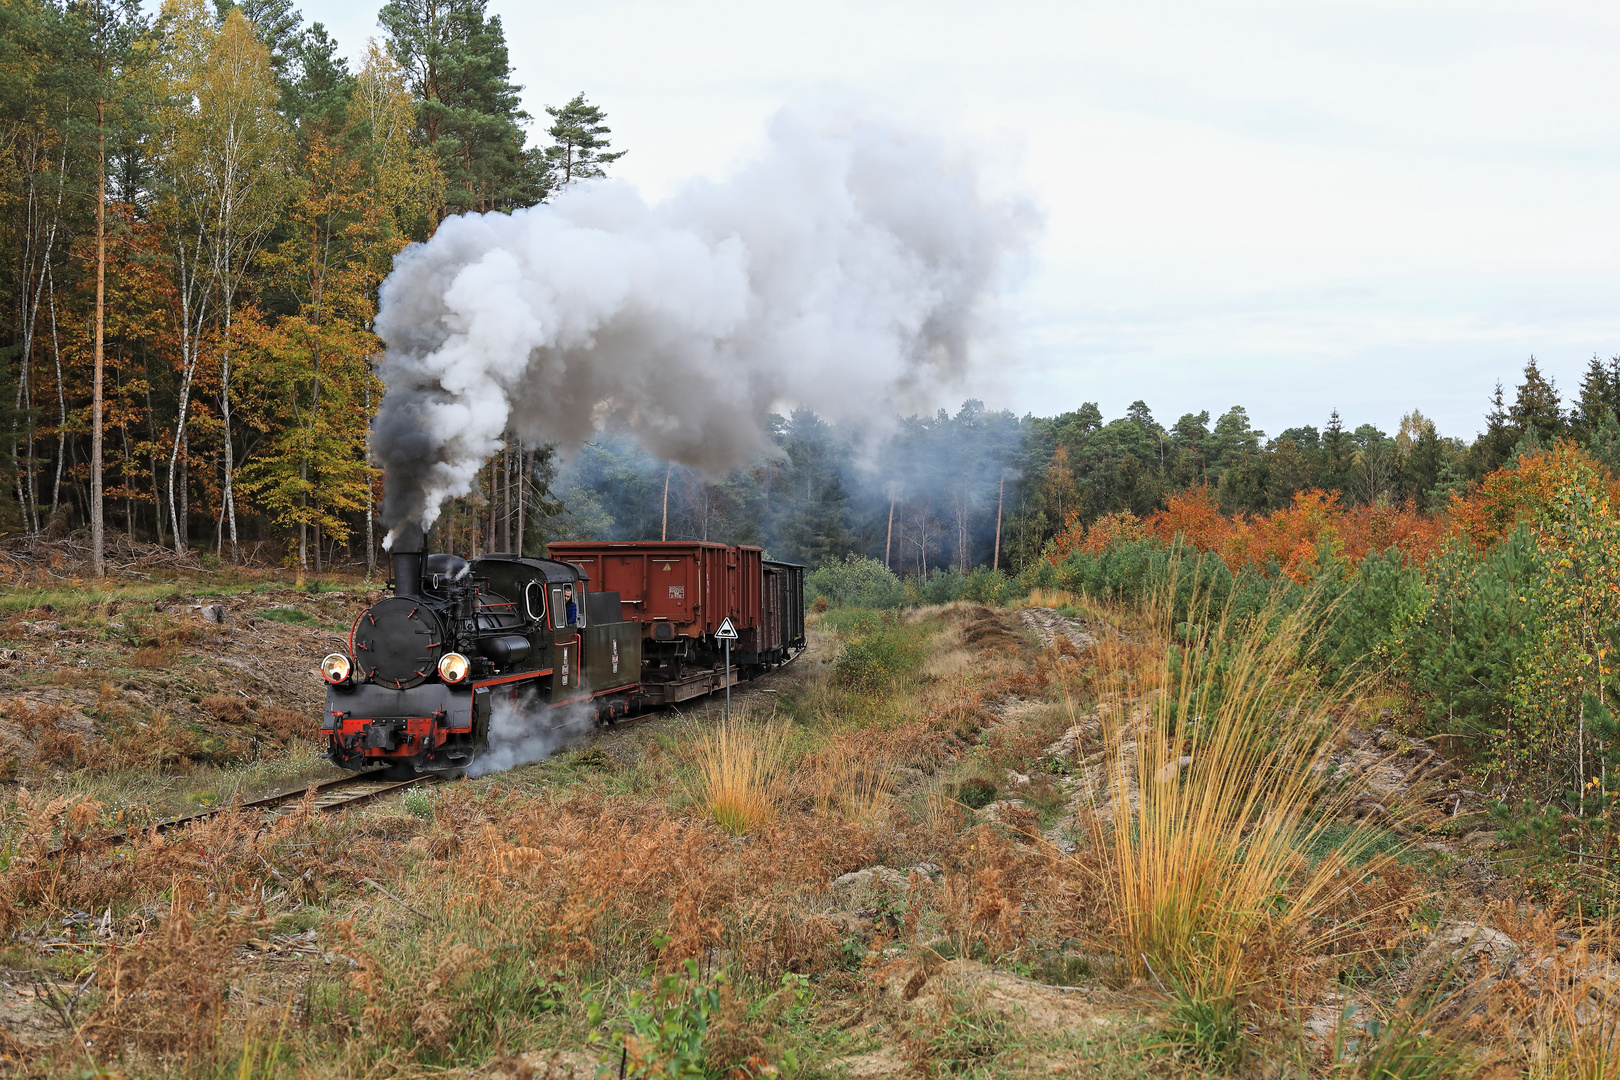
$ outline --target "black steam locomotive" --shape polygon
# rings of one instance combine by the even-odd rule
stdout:
[[[396,552],[392,557],[395,594],[362,612],[351,631],[348,654],[328,654],[320,668],[328,689],[323,728],[329,737],[329,758],[351,771],[382,763],[395,775],[464,770],[487,744],[491,712],[498,697],[521,698],[524,708],[536,710],[588,703],[602,720],[629,714],[640,682],[641,625],[623,620],[618,594],[588,591],[587,578],[573,564],[495,553],[470,561],[451,555]]]
[[[547,709],[588,708],[599,724],[713,690],[788,662],[804,649],[803,567],[763,560],[760,549],[713,544],[646,542],[553,546],[569,562],[496,553],[473,559],[396,550],[392,557],[394,595],[372,606],[355,620],[347,652],[327,655],[320,667],[327,686],[324,722],[330,760],[351,771],[382,764],[396,777],[465,770],[488,744],[491,715],[502,699],[544,723]],[[738,647],[728,672],[715,636],[723,622],[732,625]],[[592,572],[621,591],[591,590]]]

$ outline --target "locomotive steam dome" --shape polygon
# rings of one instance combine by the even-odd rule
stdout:
[[[417,597],[396,596],[381,601],[359,617],[354,630],[353,650],[359,677],[393,689],[413,688],[431,675],[445,650],[445,631],[439,617]]]

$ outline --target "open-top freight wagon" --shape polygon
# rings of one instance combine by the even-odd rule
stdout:
[[[557,542],[548,546],[553,559],[578,566],[599,588],[618,594],[626,619],[641,623],[642,693],[649,703],[667,704],[706,694],[722,686],[725,679],[722,643],[714,636],[728,618],[739,636],[731,648],[732,678],[752,678],[790,661],[804,649],[803,566],[764,559],[761,547],[687,541],[605,542]]]
[[[498,709],[520,710],[525,726],[556,725],[585,711],[600,723],[717,690],[728,678],[715,632],[728,616],[739,633],[732,652],[731,681],[753,677],[793,659],[805,646],[802,567],[763,560],[760,548],[712,544],[647,542],[552,545],[552,560],[493,553],[470,561],[451,555],[396,551],[392,559],[394,595],[372,606],[355,621],[346,652],[327,655],[320,668],[328,691],[323,725],[331,761],[350,770],[385,764],[393,774],[464,770],[488,744],[491,715]]]

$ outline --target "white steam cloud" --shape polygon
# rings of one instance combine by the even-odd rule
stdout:
[[[497,695],[492,703],[487,748],[478,754],[467,771],[470,777],[499,772],[546,759],[558,751],[583,741],[594,727],[595,707],[587,702],[553,708],[538,700],[534,692]]]
[[[527,446],[550,441],[570,449],[605,427],[625,427],[657,456],[713,472],[742,464],[768,447],[763,425],[773,408],[791,401],[839,421],[874,416],[884,408],[930,407],[941,390],[964,374],[1003,269],[1029,238],[1036,217],[1022,201],[987,198],[970,168],[939,141],[868,123],[832,132],[785,114],[773,122],[767,154],[726,183],[697,182],[666,202],[648,206],[628,184],[611,181],[570,187],[549,204],[515,212],[447,218],[430,241],[404,251],[383,286],[376,328],[387,348],[379,371],[388,388],[373,428],[372,447],[386,469],[388,538],[433,524],[444,500],[470,492],[477,473],[510,427]]]

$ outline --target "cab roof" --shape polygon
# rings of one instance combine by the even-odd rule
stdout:
[[[577,565],[554,560],[525,557],[509,553],[491,553],[473,560],[473,574],[480,574],[482,564],[495,563],[522,567],[536,577],[552,584],[569,584],[589,581],[589,576]]]

